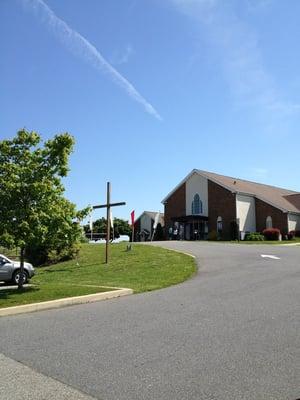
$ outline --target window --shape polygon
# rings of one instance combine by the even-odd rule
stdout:
[[[273,227],[272,221],[272,217],[270,216],[269,215],[266,219],[266,228],[268,229]]]
[[[222,217],[219,216],[217,219],[217,232],[221,232],[223,230]]]
[[[194,198],[192,202],[192,215],[202,214],[203,212],[203,205],[201,200],[199,194],[195,194]]]

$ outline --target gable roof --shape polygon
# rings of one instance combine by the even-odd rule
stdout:
[[[292,204],[298,209],[300,210],[300,193],[295,193],[297,194],[292,194],[285,196],[284,196],[286,200],[290,202]]]
[[[270,204],[284,212],[300,213],[300,193],[294,191],[259,183],[222,175],[206,171],[193,169],[180,184],[176,186],[174,190],[168,194],[168,196],[164,198],[162,202],[165,203],[170,196],[184,183],[194,174],[197,174],[206,178],[235,193],[253,196],[265,202]]]
[[[146,214],[148,216],[152,219],[155,220],[156,214],[159,212],[151,211],[144,211],[136,220],[136,221],[140,219],[142,216]],[[163,227],[164,225],[164,213],[160,213],[159,219],[158,223],[160,223]]]

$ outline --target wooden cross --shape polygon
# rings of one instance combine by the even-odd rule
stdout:
[[[105,262],[107,265],[108,261],[108,252],[110,237],[110,228],[111,224],[110,219],[110,209],[111,207],[120,206],[126,205],[126,202],[110,203],[111,188],[110,183],[111,182],[107,182],[107,200],[106,204],[93,206],[92,209],[106,208],[107,212],[107,223],[106,242]]]

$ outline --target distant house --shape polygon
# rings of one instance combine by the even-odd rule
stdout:
[[[150,241],[153,233],[153,227],[155,219],[157,212],[149,211],[144,211],[136,220],[134,225],[135,229],[135,241]],[[159,213],[159,219],[158,223],[164,228],[164,215],[163,213]]]
[[[290,190],[221,175],[215,173],[194,169],[162,200],[165,208],[165,233],[173,229],[182,233],[182,239],[191,240],[206,239],[209,233],[214,233],[222,239],[230,239],[235,237],[239,226],[240,232],[260,232],[267,228],[272,227],[280,229],[281,233],[285,235],[292,230],[300,230],[300,193]]]

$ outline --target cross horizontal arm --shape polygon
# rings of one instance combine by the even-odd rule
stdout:
[[[126,205],[126,202],[120,202],[118,203],[112,203],[108,204],[98,205],[91,207],[94,209],[104,208],[117,206],[121,206]]]

